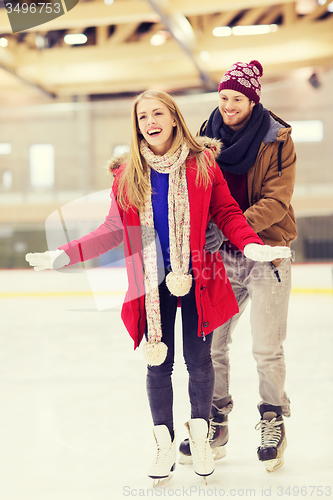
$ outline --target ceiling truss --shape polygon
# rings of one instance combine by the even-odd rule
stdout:
[[[304,15],[298,11],[299,1],[287,0],[188,0],[115,0],[111,6],[100,0],[82,1],[68,13],[41,26],[20,33],[12,34],[5,9],[0,7],[0,36],[8,39],[8,47],[0,47],[0,96],[12,97],[37,93],[47,98],[72,98],[77,95],[96,96],[139,92],[148,88],[156,88],[172,91],[184,92],[193,89],[214,90],[223,72],[235,61],[257,59],[264,66],[264,77],[272,80],[287,77],[292,70],[299,68],[331,67],[333,60],[333,13],[328,11],[329,0],[323,6],[313,0],[313,9]],[[212,33],[214,28],[221,26],[247,26],[260,24],[278,24],[278,30],[264,35],[255,35],[216,37]],[[84,46],[69,46],[64,43],[64,34],[85,32],[89,40]],[[157,46],[151,44],[151,37],[157,33],[164,33],[166,42]]]

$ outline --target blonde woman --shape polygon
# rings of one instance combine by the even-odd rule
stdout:
[[[249,257],[255,260],[271,260],[288,249],[266,247],[247,223],[239,207],[230,194],[223,176],[214,159],[220,147],[217,141],[201,137],[200,142],[192,136],[177,105],[171,96],[163,92],[148,90],[138,96],[134,102],[131,147],[128,156],[110,161],[110,169],[114,177],[110,211],[104,222],[97,230],[52,252],[27,255],[27,260],[37,271],[94,258],[123,242],[129,283],[129,287],[122,309],[122,319],[137,348],[145,335],[147,341],[143,349],[147,365],[147,392],[153,420],[156,445],[156,456],[147,474],[156,481],[166,481],[175,467],[176,451],[173,423],[173,403],[171,375],[174,361],[174,329],[177,306],[181,305],[183,339],[183,353],[189,376],[189,396],[191,407],[191,417],[185,425],[188,429],[194,470],[198,475],[206,477],[214,472],[214,461],[208,439],[208,426],[214,386],[214,372],[211,359],[211,332],[238,312],[237,304],[218,252],[213,254],[205,249],[205,231],[212,216],[225,236]],[[154,234],[159,238],[162,255],[164,276],[162,280]]]

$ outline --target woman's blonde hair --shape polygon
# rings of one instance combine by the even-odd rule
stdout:
[[[206,148],[197,142],[189,130],[181,113],[178,106],[171,96],[165,92],[154,90],[148,90],[138,95],[134,102],[132,109],[132,133],[130,149],[124,170],[119,182],[117,200],[124,209],[132,206],[139,209],[144,206],[151,188],[148,176],[148,167],[146,162],[140,151],[140,143],[143,137],[139,129],[137,117],[137,107],[140,101],[144,99],[155,99],[161,101],[169,110],[173,118],[176,122],[176,126],[173,129],[173,140],[169,151],[172,155],[185,142],[189,148],[191,155],[196,158],[197,170],[197,175],[196,179],[197,183],[207,187],[209,180],[209,166],[214,163],[214,158],[210,152],[209,163],[207,166],[207,157],[203,152]]]

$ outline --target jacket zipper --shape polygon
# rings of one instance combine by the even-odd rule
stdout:
[[[131,242],[129,230],[128,232],[127,230],[128,238],[130,245],[132,259],[134,278],[135,276],[135,282],[137,289],[138,298],[139,306],[139,313],[138,328],[138,332],[140,332],[140,323],[142,319],[142,311],[140,299],[140,291],[137,280],[136,269],[134,264],[133,253],[133,248]],[[127,228],[129,227],[128,224],[126,213],[124,212],[125,221],[126,221]]]
[[[203,324],[204,320],[203,318],[204,314],[203,310],[201,294],[202,294],[202,288],[200,283],[200,301],[201,315],[201,336],[203,341],[206,341],[206,336],[205,336]]]
[[[254,203],[253,202],[253,189],[256,171],[258,163],[262,155],[264,150],[267,148],[270,143],[275,142],[279,142],[278,149],[278,174],[280,178],[282,174],[282,164],[281,162],[282,148],[284,144],[284,141],[269,141],[268,143],[264,145],[264,146],[259,153],[256,159],[254,172],[252,184],[251,195],[251,207]]]
[[[280,178],[282,174],[282,163],[281,158],[282,154],[282,150],[284,143],[284,141],[277,141],[279,142],[278,149],[278,174]],[[256,160],[254,174],[252,183],[251,200],[251,207],[253,204],[253,188],[256,171],[257,165],[261,156],[263,152],[270,142],[277,142],[275,141],[271,141],[265,145],[260,152]],[[279,283],[281,280],[278,270],[271,261],[271,266],[276,277]]]
[[[272,263],[274,262],[269,263],[271,264],[271,267],[279,283],[280,281],[281,283],[281,280],[278,270],[274,264]]]

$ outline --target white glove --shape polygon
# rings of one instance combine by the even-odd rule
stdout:
[[[69,256],[62,250],[58,250],[52,251],[47,251],[43,253],[28,253],[25,257],[27,262],[33,267],[35,271],[40,271],[48,269],[57,269],[69,264],[70,260]]]
[[[244,255],[248,258],[255,261],[263,262],[267,261],[270,262],[276,259],[283,259],[291,257],[291,252],[289,247],[279,246],[260,245],[255,243],[247,244],[244,248]]]

